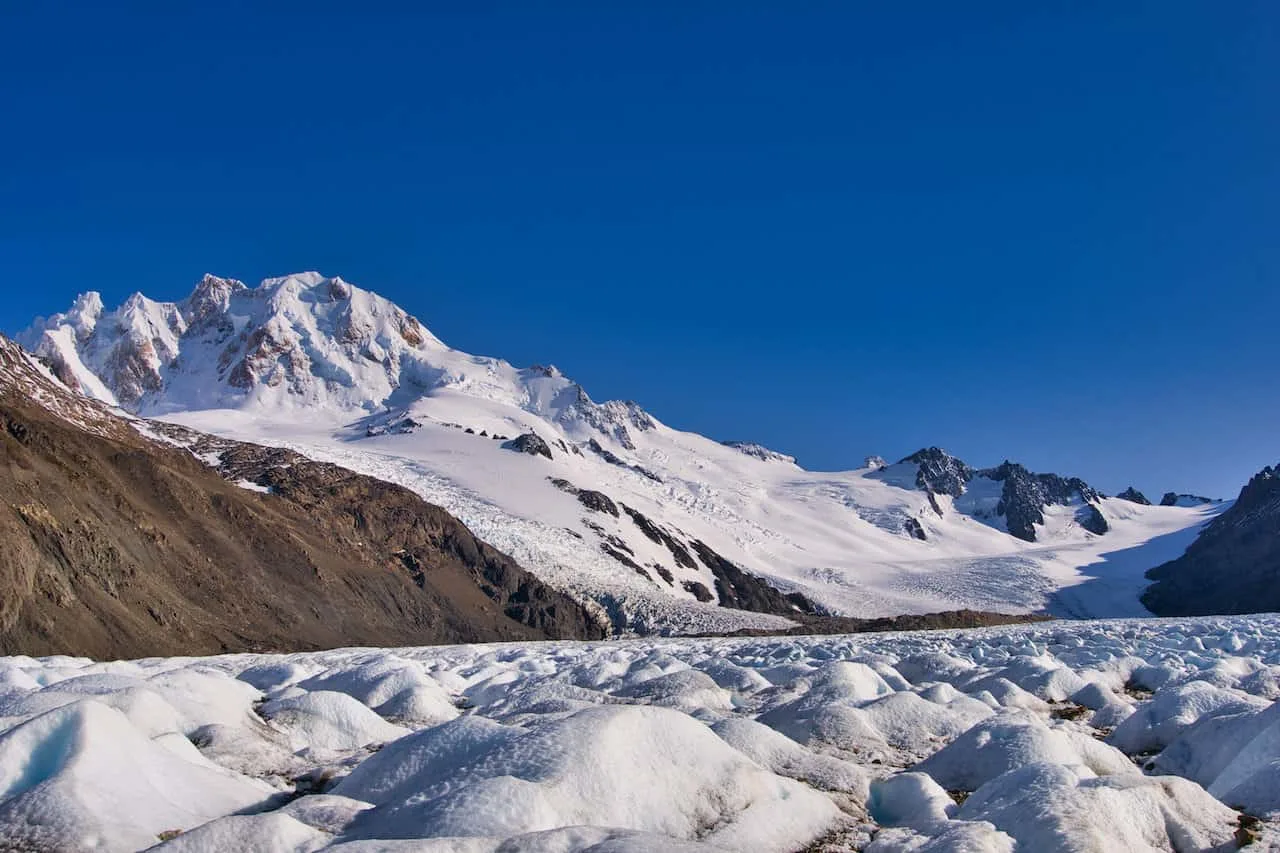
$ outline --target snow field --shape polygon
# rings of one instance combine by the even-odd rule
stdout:
[[[1280,849],[1280,615],[1248,617],[1045,624],[966,631],[790,638],[676,639],[439,647],[99,663],[67,657],[0,659],[0,844],[26,850],[291,851],[436,851],[440,853],[656,853],[660,851],[1173,851],[1228,850],[1255,836],[1260,849]]]

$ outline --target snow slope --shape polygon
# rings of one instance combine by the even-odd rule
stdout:
[[[1280,849],[1280,615],[1246,617],[1056,623],[966,631],[765,639],[679,639],[384,649],[97,663],[77,658],[0,658],[0,839],[20,849],[208,851],[434,851],[438,853],[624,853],[848,851],[1225,851],[1254,839],[1258,850]]]
[[[1012,612],[1041,610],[1072,616],[1142,616],[1143,571],[1177,556],[1223,505],[1147,506],[1099,495],[1079,481],[1041,480],[1016,466],[977,472],[944,454],[838,472],[807,472],[789,457],[747,442],[723,443],[666,426],[632,402],[596,402],[554,367],[516,368],[501,360],[452,350],[398,306],[339,279],[306,273],[266,281],[256,288],[209,276],[181,303],[157,303],[137,295],[110,313],[94,293],[81,297],[71,311],[39,322],[21,338],[67,382],[92,396],[227,437],[278,445],[408,486],[460,518],[479,535],[548,581],[606,606],[620,624],[642,631],[701,630],[698,599],[723,599],[712,564],[720,557],[834,613],[870,616],[967,608]],[[541,438],[546,454],[516,452],[506,442],[527,433]],[[737,625],[779,624],[778,617],[738,614]],[[1016,471],[1020,491],[1013,491],[1005,470]]]

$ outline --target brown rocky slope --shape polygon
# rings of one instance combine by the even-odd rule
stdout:
[[[480,641],[602,637],[606,625],[592,610],[540,582],[505,555],[476,539],[460,521],[405,489],[281,451],[217,440],[226,479],[173,441],[205,446],[213,440],[190,432],[163,441],[143,435],[125,420],[66,389],[37,367],[15,344],[0,336],[0,654],[72,654],[103,658],[261,650],[296,650],[355,645],[395,646]],[[238,481],[256,482],[269,493],[245,489]]]

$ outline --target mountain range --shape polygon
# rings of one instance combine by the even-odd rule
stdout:
[[[157,302],[137,293],[110,311],[95,292],[83,294],[67,312],[39,319],[17,338],[64,386],[133,421],[135,431],[179,443],[180,428],[227,442],[277,449],[280,470],[311,464],[335,466],[394,485],[441,509],[558,594],[605,616],[615,631],[704,632],[780,629],[803,616],[832,615],[869,618],[965,609],[1087,617],[1144,615],[1164,605],[1148,595],[1147,571],[1180,558],[1204,526],[1231,513],[1233,503],[1171,493],[1154,503],[1132,488],[1112,498],[1073,476],[1033,472],[1011,460],[977,468],[933,446],[891,463],[874,456],[847,472],[806,471],[793,457],[745,440],[722,441],[672,428],[631,400],[598,402],[553,365],[518,368],[498,358],[475,356],[450,348],[403,308],[341,279],[303,273],[266,280],[256,287],[208,275],[181,302]],[[226,465],[227,450],[194,450],[187,450],[215,467]],[[245,480],[258,489],[279,490],[258,471]]]

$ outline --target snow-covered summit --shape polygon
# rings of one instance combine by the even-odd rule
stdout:
[[[553,367],[515,368],[500,359],[472,356],[449,348],[412,315],[390,301],[338,278],[308,272],[266,279],[254,289],[236,280],[206,275],[181,302],[156,302],[136,293],[110,312],[97,292],[84,293],[67,312],[36,321],[18,340],[48,362],[65,382],[89,395],[146,415],[216,407],[248,409],[321,409],[336,415],[379,413],[446,390],[490,401],[506,402],[536,415],[585,424],[628,445],[631,431],[651,429],[655,422],[633,402],[594,403],[583,389]]]

